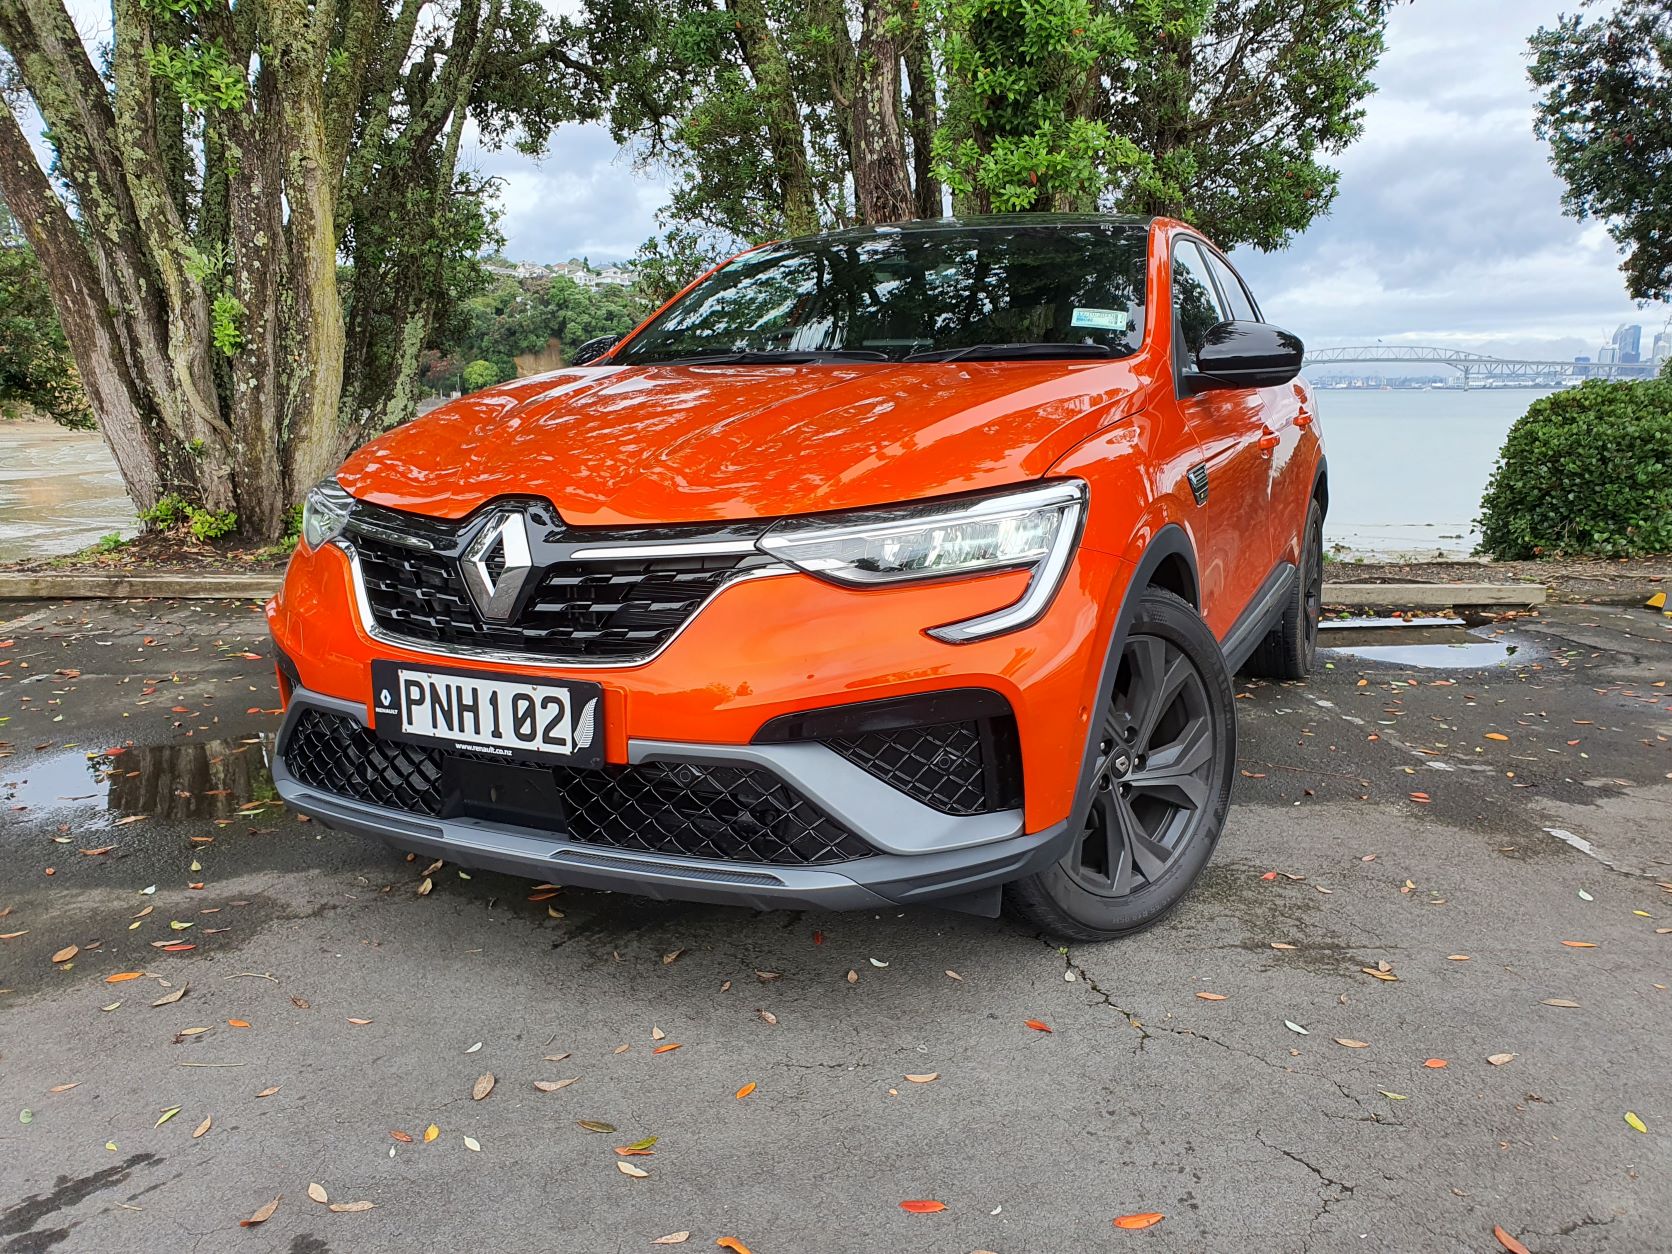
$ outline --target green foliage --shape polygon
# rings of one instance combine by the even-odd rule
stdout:
[[[241,72],[229,62],[224,49],[215,41],[206,41],[178,49],[165,45],[152,48],[149,53],[151,71],[159,81],[166,83],[184,105],[201,113],[211,109],[234,111],[242,109],[248,98],[248,86]]]
[[[709,269],[737,251],[735,241],[713,233],[675,226],[647,240],[639,249],[632,262],[637,292],[644,302],[647,312],[660,306]]]
[[[1608,382],[1597,380],[1536,400],[1510,430],[1482,503],[1481,550],[1502,561],[1558,554],[1613,557],[1672,552],[1672,381],[1663,380]]]
[[[520,372],[514,358],[543,354],[555,345],[566,363],[581,344],[599,335],[624,333],[643,317],[644,303],[631,289],[603,284],[587,289],[564,275],[548,277],[520,280],[507,276],[493,278],[482,292],[465,300],[424,375],[425,385],[436,391],[472,391],[517,377]]]
[[[160,498],[154,506],[139,512],[139,519],[150,530],[162,532],[183,528],[199,541],[214,540],[237,530],[238,521],[236,511],[212,511],[193,504],[177,493],[169,493]]]
[[[127,544],[119,532],[112,532],[101,537],[93,546],[95,552],[105,554],[116,552]]]
[[[242,324],[246,313],[245,307],[237,298],[225,293],[216,296],[211,307],[211,336],[215,349],[227,357],[234,356],[243,344]]]
[[[1101,5],[1095,12],[1091,0],[949,0],[941,15],[941,53],[949,81],[944,122],[934,141],[935,170],[950,189],[977,211],[1088,210],[1118,171],[1143,160],[1135,146],[1094,113],[1097,67],[1135,55],[1138,46],[1130,26]]]
[[[93,419],[39,263],[4,204],[0,202],[0,414],[25,405],[69,428],[93,429]]]
[[[1398,0],[1141,0],[1123,8],[1137,53],[1106,68],[1098,109],[1144,156],[1115,173],[1103,204],[1122,212],[1175,216],[1199,226],[1224,248],[1246,243],[1267,251],[1282,247],[1333,203],[1339,175],[1326,159],[1341,152],[1363,131],[1363,102],[1375,88],[1370,77],[1383,51],[1387,12]]]
[[[1665,0],[1615,0],[1607,12],[1591,21],[1579,14],[1561,16],[1553,27],[1540,29],[1529,41],[1533,57],[1529,77],[1542,94],[1536,106],[1535,133],[1549,144],[1552,164],[1567,187],[1563,208],[1576,219],[1601,219],[1625,255],[1622,267],[1629,295],[1638,300],[1672,300],[1672,129],[1672,4]]]
[[[461,383],[462,391],[467,393],[481,390],[492,386],[502,380],[500,368],[488,360],[478,359],[468,363],[461,372]]]

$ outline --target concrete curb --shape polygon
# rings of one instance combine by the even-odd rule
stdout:
[[[264,599],[276,593],[283,575],[279,571],[257,574],[54,572],[25,573],[0,571],[0,600],[107,599],[145,598]],[[1457,606],[1499,606],[1524,607],[1545,604],[1548,589],[1539,584],[1507,584],[1343,583],[1325,582],[1323,600],[1330,607],[1445,608]]]
[[[52,572],[0,572],[0,600],[170,598],[263,599],[276,593],[282,580],[282,571],[258,574]]]
[[[1494,606],[1527,607],[1545,604],[1549,591],[1544,585],[1524,583],[1513,584],[1337,583],[1326,582],[1323,589],[1324,604],[1336,607],[1446,608],[1458,606]]]

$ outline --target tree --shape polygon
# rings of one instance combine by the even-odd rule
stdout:
[[[473,392],[492,386],[501,381],[502,376],[498,367],[493,363],[487,360],[478,359],[470,362],[463,367],[461,374],[461,385],[464,392]]]
[[[1326,162],[1359,135],[1390,0],[796,0],[586,0],[587,45],[615,136],[675,175],[671,222],[734,243],[866,222],[939,216],[947,186],[960,212],[1096,209],[1177,216],[1197,224],[1224,244],[1277,248],[1331,205],[1338,175]],[[640,260],[654,265],[679,256],[681,278],[693,268],[689,240],[666,239]]]
[[[72,359],[52,305],[50,293],[38,261],[5,205],[0,203],[0,414],[23,405],[68,427],[91,430],[94,424]]]
[[[1564,210],[1578,219],[1601,219],[1625,256],[1621,267],[1629,295],[1636,300],[1672,300],[1672,76],[1672,0],[1622,0],[1594,21],[1575,13],[1532,35],[1530,79],[1542,93],[1536,105],[1535,134],[1549,144],[1552,165],[1566,187]]]
[[[474,122],[482,143],[538,151],[557,121],[586,115],[590,80],[568,51],[571,28],[532,0],[262,0],[113,0],[113,43],[95,65],[61,0],[0,0],[0,44],[53,149],[52,171],[41,169],[14,111],[0,111],[0,190],[40,258],[67,341],[130,494],[142,511],[169,493],[218,513],[234,509],[247,536],[279,536],[288,507],[359,439],[411,416],[420,351],[453,300],[477,281],[476,255],[491,235],[490,184],[458,168],[465,125]]]
[[[586,289],[565,275],[519,280],[508,276],[498,278],[481,293],[464,302],[452,329],[438,341],[447,359],[466,363],[463,383],[471,390],[518,376],[515,358],[543,353],[555,348],[566,363],[582,343],[599,335],[624,333],[642,318],[642,301],[628,288],[605,284]],[[496,376],[483,382],[483,374],[479,366],[493,367]]]

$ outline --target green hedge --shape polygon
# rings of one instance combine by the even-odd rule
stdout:
[[[1556,555],[1629,556],[1672,551],[1672,379],[1629,382],[1588,381],[1579,387],[1538,399],[1511,428],[1482,502],[1481,551],[1501,560]]]

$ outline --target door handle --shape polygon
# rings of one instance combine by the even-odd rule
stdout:
[[[1281,437],[1270,429],[1263,427],[1258,442],[1259,449],[1263,452],[1269,452],[1277,447],[1281,442]]]

